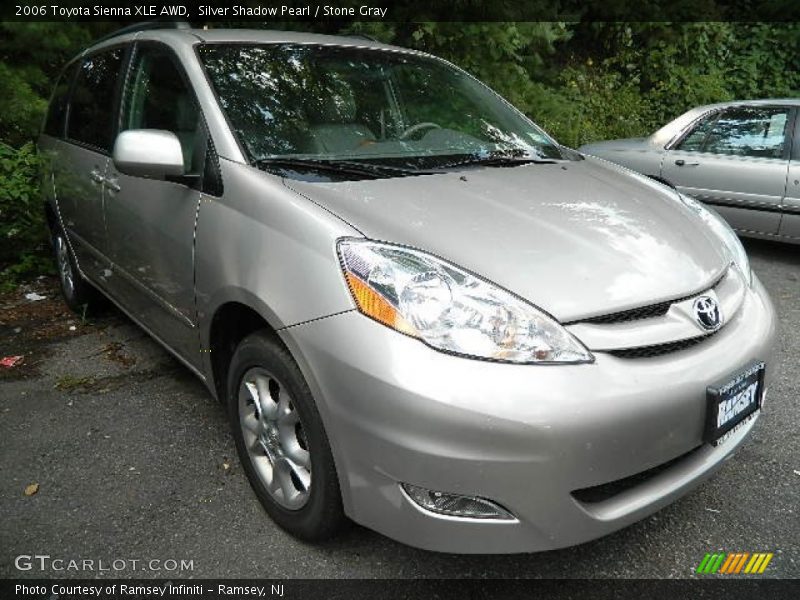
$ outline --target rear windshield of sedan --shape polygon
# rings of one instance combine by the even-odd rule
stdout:
[[[440,60],[411,53],[350,47],[291,44],[215,44],[203,44],[197,50],[221,105],[242,147],[254,162],[283,157],[323,160],[328,159],[404,159],[425,158],[425,167],[449,163],[456,156],[481,156],[497,152],[551,159],[564,158],[558,145],[514,108],[474,78]]]

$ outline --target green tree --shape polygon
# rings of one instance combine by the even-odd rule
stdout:
[[[381,41],[433,53],[459,65],[494,88],[563,143],[574,146],[593,140],[646,135],[693,106],[733,99],[800,96],[800,23],[784,22],[755,23],[723,22],[715,0],[676,0],[670,14],[683,10],[686,17],[708,19],[704,21],[668,22],[615,22],[591,18],[626,4],[623,0],[611,0],[603,5],[586,8],[582,20],[571,22],[462,22],[416,21],[423,17],[399,6],[392,10],[396,22],[358,22],[336,21],[265,23],[265,27],[373,37]],[[41,241],[44,229],[33,170],[37,162],[30,142],[38,132],[54,80],[66,61],[96,38],[120,26],[116,23],[0,23],[0,141],[11,146],[0,149],[0,236],[4,240],[0,258],[0,283],[35,273],[44,265]],[[451,10],[481,10],[477,0],[454,0]],[[209,25],[254,27],[252,22],[224,22]],[[491,10],[513,9],[513,2],[498,1]],[[650,14],[654,14],[654,0],[642,0]]]

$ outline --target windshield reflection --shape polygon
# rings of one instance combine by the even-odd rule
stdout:
[[[558,145],[532,123],[473,78],[439,60],[410,53],[347,47],[286,44],[203,44],[198,52],[236,136],[252,162],[267,165],[276,157],[323,160],[356,160],[410,169],[433,169],[469,157],[491,157],[512,152],[516,156],[550,159],[565,159]]]

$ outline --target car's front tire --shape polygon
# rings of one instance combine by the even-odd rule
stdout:
[[[264,331],[248,335],[238,346],[231,361],[227,387],[228,412],[240,460],[252,487],[266,511],[277,524],[299,538],[310,541],[327,539],[341,529],[345,522],[338,479],[327,435],[310,391],[295,361],[279,341]]]

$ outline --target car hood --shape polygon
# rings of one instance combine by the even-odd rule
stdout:
[[[623,172],[618,168],[590,159],[581,161],[501,167],[479,167],[441,174],[358,181],[326,183],[285,180],[286,185],[343,219],[369,238],[411,246],[437,255],[478,274],[524,298],[566,322],[673,299],[707,289],[724,270],[729,261],[725,250],[703,223],[666,188],[645,178]]]

